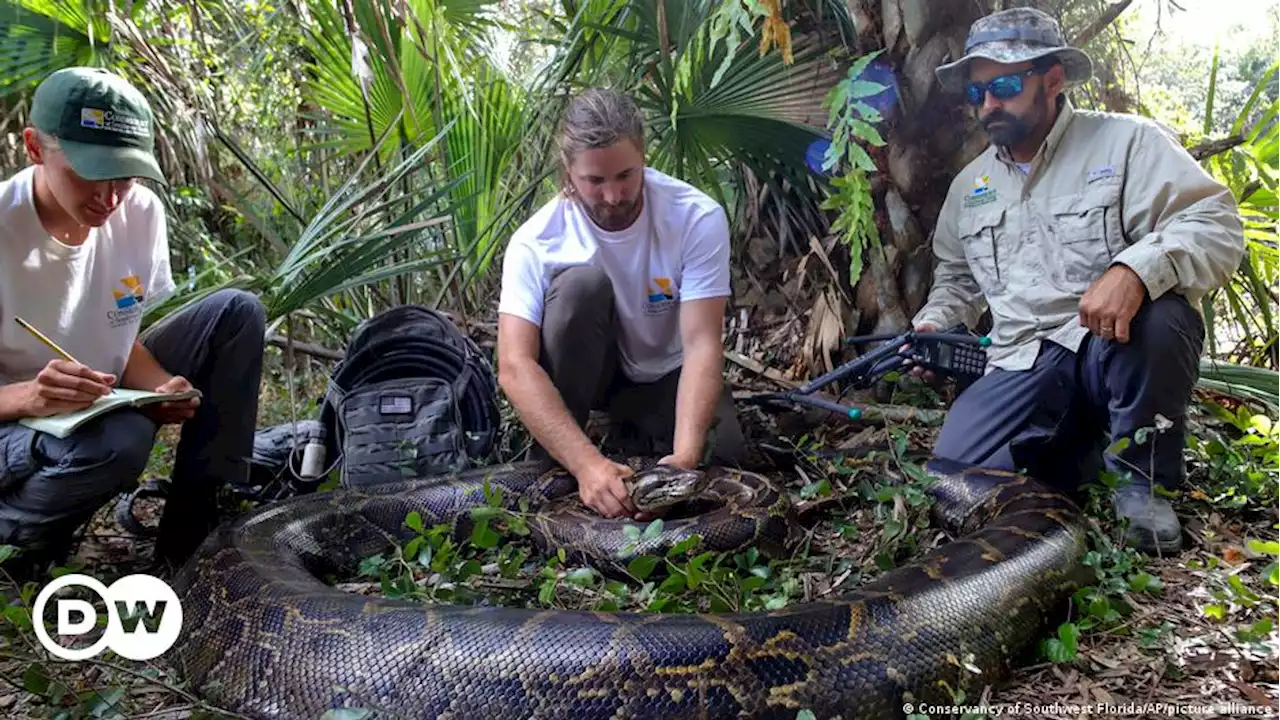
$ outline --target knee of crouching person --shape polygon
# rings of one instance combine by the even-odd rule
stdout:
[[[157,429],[156,424],[147,416],[138,412],[116,413],[121,417],[118,421],[124,426],[118,436],[124,440],[115,447],[117,454],[117,463],[120,473],[131,478],[136,478],[142,474],[150,459]]]
[[[1176,353],[1184,349],[1198,356],[1204,333],[1203,319],[1184,296],[1174,293],[1168,293],[1156,300],[1147,302],[1135,318],[1132,330],[1133,339],[1148,351],[1159,354]]]
[[[131,487],[146,469],[154,443],[157,427],[151,419],[141,412],[125,410],[106,414],[100,418],[101,424],[96,433],[87,437],[75,448],[74,453],[90,466],[100,463],[98,472],[106,477],[108,482],[118,488]]]
[[[265,332],[266,316],[265,307],[257,296],[241,289],[227,288],[216,292],[212,297],[225,304],[226,310],[229,316],[234,318],[236,322],[259,335]]]
[[[612,300],[612,285],[606,273],[600,268],[593,266],[579,266],[564,269],[552,280],[548,292],[548,300],[555,299],[575,306],[582,305],[592,307],[596,304]]]

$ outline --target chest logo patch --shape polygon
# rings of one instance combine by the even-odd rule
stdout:
[[[990,187],[990,179],[986,174],[975,177],[973,190],[964,198],[964,207],[968,208],[982,205],[997,201],[998,194],[995,189]]]
[[[144,291],[138,278],[136,275],[130,275],[121,279],[119,284],[125,288],[125,292],[121,292],[118,288],[112,290],[117,309],[126,309],[142,303],[145,298]]]
[[[653,277],[648,286],[647,302],[645,306],[646,315],[659,315],[670,311],[676,305],[674,285],[669,277]]]
[[[1102,178],[1112,177],[1116,175],[1116,171],[1113,165],[1107,165],[1093,169],[1088,172],[1087,182],[1091,183]]]
[[[145,299],[145,291],[138,277],[132,274],[122,278],[112,291],[114,307],[108,310],[107,315],[110,325],[114,328],[123,326],[139,318],[142,313],[142,305]]]

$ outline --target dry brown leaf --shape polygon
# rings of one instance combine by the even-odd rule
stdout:
[[[810,252],[805,258],[816,255],[831,275],[831,282],[827,287],[828,291],[833,287],[838,290],[846,303],[851,303],[853,302],[840,283],[840,276],[836,271],[829,257],[828,251],[823,246],[816,237],[810,235]]]
[[[1233,680],[1228,680],[1230,684],[1245,695],[1251,702],[1257,705],[1272,708],[1278,708],[1277,700],[1268,695],[1265,691],[1252,684]]]
[[[800,260],[796,267],[795,272],[796,288],[795,293],[798,298],[804,290],[805,280],[807,276],[806,272],[809,259],[814,256],[812,252],[804,255]],[[790,280],[790,273],[784,273],[783,278],[784,283]]]
[[[810,373],[814,376],[834,369],[831,356],[841,345],[845,333],[842,320],[842,304],[829,286],[824,292],[817,296],[810,314],[804,347],[806,363]]]
[[[761,40],[759,54],[762,58],[772,45],[776,43],[781,53],[784,64],[789,65],[794,62],[791,40],[790,27],[783,18],[780,5],[780,0],[763,0],[763,4],[769,15],[765,19],[761,27]]]
[[[1122,667],[1122,663],[1117,660],[1096,654],[1088,654],[1090,660],[1103,666],[1110,670]],[[1128,674],[1127,669],[1123,674]],[[1100,677],[1103,675],[1100,674],[1095,677]]]

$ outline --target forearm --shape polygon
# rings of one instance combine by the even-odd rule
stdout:
[[[714,418],[716,408],[723,384],[723,353],[718,344],[706,343],[696,348],[686,348],[677,393],[675,431],[673,441],[673,454],[684,461],[695,464],[701,462],[708,432]]]
[[[975,284],[971,286],[966,282],[944,281],[936,281],[925,304],[913,319],[913,325],[917,326],[923,323],[931,323],[941,330],[963,323],[967,327],[971,328],[975,327],[985,308],[985,300]]]
[[[16,383],[5,385],[0,385],[0,423],[15,421],[27,415],[21,384]]]
[[[1203,295],[1227,283],[1238,268],[1245,251],[1244,227],[1234,196],[1228,188],[1209,174],[1167,134],[1153,129],[1138,135],[1127,163],[1130,181],[1126,182],[1120,206],[1125,237],[1132,244],[1116,255],[1114,260],[1131,268],[1142,280],[1153,300],[1170,291]]]
[[[164,369],[148,349],[139,342],[135,341],[120,380],[120,387],[124,388],[151,391],[169,381],[174,376]]]
[[[1219,205],[1206,204],[1202,210],[1187,213],[1160,231],[1149,234],[1116,255],[1115,262],[1130,267],[1142,280],[1153,300],[1172,290],[1182,293],[1206,294],[1228,282],[1237,269],[1245,251],[1243,228],[1239,218]]]
[[[515,364],[499,378],[503,390],[514,407],[521,421],[537,441],[555,460],[576,476],[603,457],[576,422],[544,369],[534,361]]]

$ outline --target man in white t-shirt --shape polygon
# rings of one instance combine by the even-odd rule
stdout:
[[[173,293],[165,213],[160,198],[136,179],[166,182],[154,157],[154,115],[143,96],[119,76],[100,69],[72,68],[50,74],[35,91],[24,139],[30,165],[0,183],[0,543],[20,546],[23,554],[4,568],[25,578],[66,559],[75,529],[112,497],[135,484],[149,459],[158,424],[183,423],[156,549],[158,561],[182,563],[216,522],[215,494],[220,483],[248,476],[263,348],[264,312],[256,297],[241,291],[217,291],[138,336],[144,311]],[[106,413],[64,439],[29,429],[18,420],[84,408],[116,387],[158,391],[200,389],[201,399]],[[79,362],[65,361],[15,321],[21,317]]]
[[[539,445],[536,449],[574,474],[584,503],[606,517],[629,515],[639,518],[622,481],[632,470],[607,458],[588,439],[583,429],[591,408],[608,409],[613,427],[637,441],[628,450],[662,455],[661,463],[692,468],[707,458],[715,464],[740,464],[746,451],[732,398],[723,380],[722,322],[730,289],[730,231],[725,211],[709,196],[686,183],[645,166],[643,120],[632,99],[613,91],[592,89],[571,101],[559,138],[563,167],[562,192],[522,225],[512,237],[505,253],[499,310],[498,355],[500,385]]]

